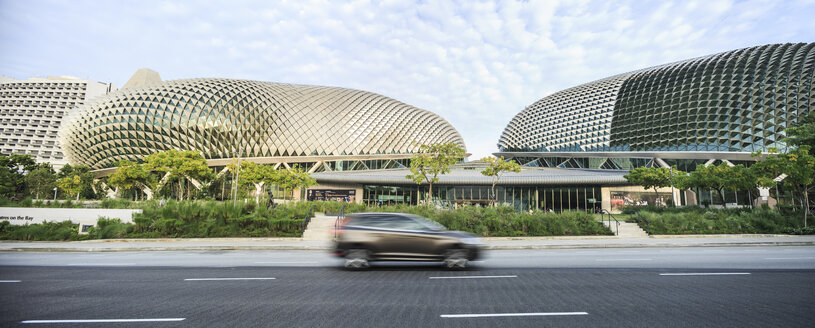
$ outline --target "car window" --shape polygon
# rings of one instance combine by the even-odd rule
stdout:
[[[374,228],[397,229],[403,229],[399,221],[398,222],[399,217],[390,216],[384,215],[365,215],[355,217],[350,221],[349,225],[356,226],[370,227]]]
[[[434,231],[447,230],[444,226],[434,221],[418,216],[412,215],[408,216],[398,215],[365,215],[361,216],[353,216],[347,225],[377,228],[420,231]]]
[[[408,230],[427,231],[432,229],[410,218],[404,217],[399,217],[398,220],[395,220],[396,225],[396,229]]]
[[[444,230],[447,230],[447,228],[441,224],[437,222],[420,216],[414,215],[410,217],[415,220],[428,227],[430,231],[431,230],[438,231]]]

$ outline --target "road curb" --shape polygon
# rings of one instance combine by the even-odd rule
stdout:
[[[638,244],[603,244],[581,245],[542,245],[494,246],[486,246],[485,248],[489,250],[523,250],[546,249],[579,249],[602,248],[676,248],[699,247],[756,247],[779,246],[815,246],[815,242],[757,242],[755,243],[705,243],[683,244],[650,244],[646,245]]]
[[[208,246],[137,247],[0,247],[0,252],[121,252],[168,251],[242,251],[307,250],[330,250],[331,246],[287,245],[211,245]],[[791,241],[789,242],[757,242],[735,243],[711,243],[707,242],[697,243],[686,243],[672,244],[668,243],[650,244],[572,244],[558,245],[554,244],[544,245],[485,245],[486,250],[525,250],[548,249],[578,249],[601,248],[673,248],[696,247],[757,247],[780,246],[815,246],[815,242],[801,241]]]

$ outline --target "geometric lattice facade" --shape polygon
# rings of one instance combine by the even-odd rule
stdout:
[[[19,80],[0,76],[0,154],[8,155],[15,154],[27,154],[40,163],[49,163],[58,169],[67,163],[60,147],[58,131],[63,120],[74,109],[91,99],[109,92],[113,89],[112,84],[85,80],[71,77],[54,77]]]
[[[206,159],[226,159],[238,156],[249,159],[285,156],[321,156],[393,154],[409,154],[416,150],[418,144],[452,142],[465,147],[462,137],[448,122],[435,114],[374,93],[343,88],[227,79],[186,79],[147,84],[119,90],[82,107],[67,120],[60,132],[65,153],[71,163],[88,165],[95,169],[111,168],[120,160],[136,161],[150,154],[171,149],[201,151]]]
[[[570,151],[592,151],[605,148],[608,144],[613,110],[618,91],[623,82],[630,74],[624,74],[611,77],[561,91],[537,101],[515,116],[507,126],[499,141],[499,146],[501,150],[547,152]]]
[[[815,74],[815,43],[805,44],[776,44],[736,50],[634,74],[624,82],[615,106],[615,114],[611,129],[611,149],[619,151],[694,151],[749,152],[780,146],[782,131],[815,105],[815,93],[813,81]]]
[[[741,49],[622,74],[555,93],[542,99],[515,116],[501,136],[497,147],[503,152],[571,152],[733,152],[746,153],[778,146],[784,136],[782,131],[815,105],[815,43],[775,44]]]

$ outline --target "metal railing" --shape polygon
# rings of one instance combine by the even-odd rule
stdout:
[[[615,235],[619,235],[619,229],[620,223],[615,216],[608,211],[609,210],[603,209],[600,211],[601,217],[601,222],[605,223],[605,216],[608,215],[608,226],[610,230],[611,228],[611,221],[613,220],[616,224],[616,231]]]
[[[342,205],[338,213],[336,213],[337,215],[337,219],[335,220],[334,229],[334,240],[337,240],[338,236],[338,232],[342,223],[342,222],[345,218],[344,208],[345,204],[342,204]]]
[[[645,225],[644,229],[647,235],[651,237],[650,226],[650,222],[642,215],[638,212],[634,212],[631,216],[634,221],[638,223],[638,226],[642,221]],[[642,227],[641,224],[640,227]]]
[[[313,209],[314,205],[312,205],[314,204],[310,205],[308,210],[302,223],[301,222],[301,227],[304,231],[305,230],[309,222],[310,222],[312,209]]]

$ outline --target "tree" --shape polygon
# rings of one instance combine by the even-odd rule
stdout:
[[[76,200],[79,201],[80,192],[82,189],[82,183],[80,175],[74,175],[72,176],[67,176],[57,180],[57,184],[59,188],[68,193],[70,197],[76,196]]]
[[[484,162],[489,163],[488,167],[481,171],[482,175],[492,177],[492,181],[490,197],[493,207],[497,201],[497,196],[495,192],[495,187],[502,174],[506,172],[515,172],[517,173],[521,171],[521,166],[517,163],[513,161],[507,161],[502,157],[498,158],[490,156],[480,159]]]
[[[658,198],[658,188],[667,187],[671,186],[671,171],[669,168],[659,167],[639,167],[633,169],[623,177],[630,183],[643,186],[646,189],[653,189],[657,198]],[[674,174],[682,174],[682,171],[674,171]]]
[[[776,149],[771,149],[768,155],[764,156],[763,160],[753,165],[757,173],[767,185],[773,185],[778,184],[772,180],[783,175],[783,179],[779,183],[793,191],[793,193],[798,195],[803,208],[804,225],[807,226],[807,218],[809,211],[809,190],[815,179],[815,157],[809,153],[811,149],[809,145],[802,145],[797,148],[787,153],[778,153]],[[760,152],[755,154],[757,157],[762,155]]]
[[[729,167],[725,175],[720,178],[724,179],[723,184],[725,190],[736,192],[742,190],[747,191],[752,200],[754,192],[759,184],[758,178],[754,171],[741,164],[730,166]]]
[[[237,183],[240,185],[244,185],[251,184],[255,187],[256,201],[259,204],[260,195],[265,184],[273,184],[276,178],[277,172],[272,166],[258,164],[254,162],[243,160],[240,166],[241,171]],[[234,162],[229,164],[229,170],[234,173],[237,172],[237,160]]]
[[[454,143],[439,143],[441,144],[420,145],[417,153],[411,159],[410,168],[411,174],[406,176],[406,178],[413,181],[418,184],[426,183],[430,186],[427,196],[428,205],[432,200],[432,190],[433,184],[439,181],[438,175],[449,173],[450,169],[448,168],[464,157],[465,153],[463,148]]]
[[[36,162],[32,159],[30,155],[25,155],[13,154],[9,156],[0,155],[0,197],[11,198],[21,197],[25,190],[25,173],[30,172],[37,168]]]
[[[25,180],[29,187],[31,193],[34,194],[36,199],[40,199],[40,194],[48,195],[55,188],[56,176],[54,171],[50,167],[40,167],[30,172],[25,176]]]
[[[785,164],[783,159],[776,155],[779,153],[777,148],[769,148],[769,152],[766,156],[760,151],[755,152],[751,155],[760,160],[749,167],[756,179],[756,182],[758,186],[766,188],[772,188],[777,186],[779,184],[774,180],[783,174]]]
[[[783,141],[789,145],[796,147],[804,146],[805,145],[810,147],[810,150],[815,148],[815,111],[810,110],[806,115],[799,118],[799,123],[784,130],[787,136]]]
[[[163,181],[178,180],[178,185],[177,196],[179,200],[184,200],[184,179],[195,179],[199,181],[209,181],[214,175],[211,170],[207,165],[206,161],[200,153],[195,151],[187,151],[169,150],[162,152],[150,155],[144,158],[144,166],[147,171],[158,172],[161,176],[168,175],[161,180]]]
[[[145,188],[154,189],[157,182],[154,175],[142,165],[131,161],[124,160],[117,163],[117,169],[108,179],[108,183],[112,186],[125,190],[129,190],[135,187],[136,189],[140,191]],[[134,197],[134,201],[138,194],[138,193]],[[143,198],[143,190],[141,193]]]
[[[809,201],[809,187],[813,184],[815,177],[815,156],[812,156],[809,152],[811,148],[809,145],[802,145],[796,150],[786,154],[787,164],[784,171],[788,176],[783,180],[785,184],[790,185],[802,198],[804,226],[807,227],[807,218],[810,206]]]
[[[696,188],[716,190],[722,200],[724,208],[727,208],[724,191],[731,191],[746,190],[750,192],[759,185],[759,180],[755,173],[755,169],[749,169],[741,165],[732,165],[724,162],[718,165],[699,165],[685,178],[679,179],[682,186],[688,188]],[[763,185],[767,181],[761,181]]]
[[[59,174],[58,172],[57,178],[71,177],[77,174],[80,178],[81,184],[79,195],[87,199],[91,199],[96,198],[96,194],[93,189],[92,185],[95,178],[95,176],[91,171],[90,167],[82,165],[78,165],[72,166],[69,164],[67,164],[61,168]]]
[[[279,170],[271,177],[270,182],[286,190],[291,190],[292,194],[295,188],[307,188],[316,184],[316,180],[309,175],[311,174],[296,166],[289,169]]]

